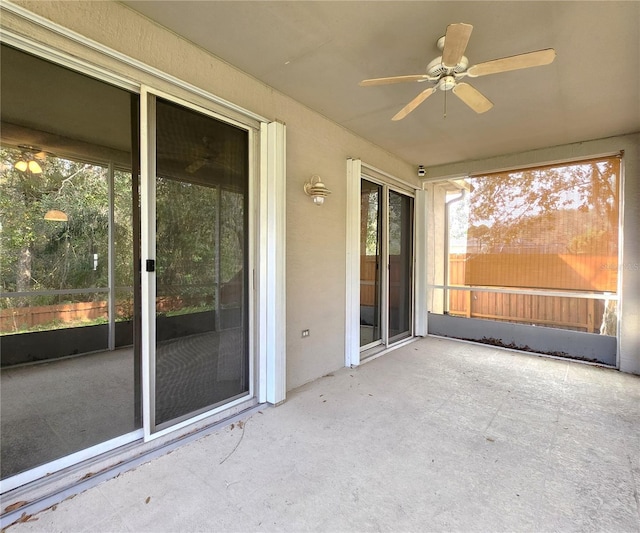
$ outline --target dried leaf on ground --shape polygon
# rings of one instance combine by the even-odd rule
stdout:
[[[14,511],[27,504],[29,502],[25,501],[18,501],[6,507],[4,511],[7,513],[10,512]]]

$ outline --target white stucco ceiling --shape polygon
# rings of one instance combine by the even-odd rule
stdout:
[[[411,163],[433,166],[640,131],[640,2],[555,1],[551,2],[365,1],[334,2],[310,1],[279,2],[263,1],[128,1],[124,3],[228,62]],[[436,43],[449,23],[464,22],[474,25],[466,54],[472,64],[553,46],[558,55],[551,65],[467,80],[494,103],[493,109],[479,116],[449,92],[446,96],[446,119],[444,115],[445,93],[438,91],[405,119],[394,123],[389,119],[426,86],[414,83],[369,87],[357,86],[360,79],[424,73],[428,62],[439,54]]]

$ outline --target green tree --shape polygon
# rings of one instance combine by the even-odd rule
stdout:
[[[607,253],[617,254],[618,202],[619,159],[613,157],[605,159],[475,177],[469,180],[471,185],[469,226],[491,247],[516,244],[542,228],[550,228],[556,221],[552,214],[560,212],[579,211],[590,214],[588,224],[576,224],[572,234],[566,236],[566,252],[570,251],[570,243],[572,239],[595,242],[592,238],[595,232],[604,232],[611,238]],[[537,229],[532,230],[534,219]]]
[[[69,289],[107,286],[108,272],[108,171],[106,167],[61,158],[50,155],[41,161],[42,173],[23,172],[15,168],[15,163],[23,156],[20,150],[4,148],[0,151],[2,166],[0,174],[0,209],[2,262],[0,268],[2,292],[26,292],[40,290]],[[49,209],[57,209],[67,214],[68,221],[50,221],[43,218]],[[33,305],[37,303],[49,303],[54,299],[47,297],[38,302],[24,298],[17,299],[12,305]],[[65,295],[65,300],[73,299]]]

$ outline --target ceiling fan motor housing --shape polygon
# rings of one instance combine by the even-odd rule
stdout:
[[[442,61],[442,56],[438,56],[429,63],[427,67],[427,74],[432,77],[440,77],[444,75],[458,74],[466,71],[469,63],[467,56],[462,56],[460,61],[453,69],[445,67]]]

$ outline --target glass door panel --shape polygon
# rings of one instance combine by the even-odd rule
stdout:
[[[391,342],[407,337],[411,334],[412,285],[413,241],[413,200],[409,197],[390,190],[389,195],[389,214],[388,218],[389,230],[389,243],[388,247],[389,261],[389,300],[388,304],[389,316],[389,338]]]
[[[6,491],[40,475],[29,471],[47,464],[46,472],[52,472],[77,460],[88,448],[135,433],[140,426],[138,411],[139,384],[136,373],[140,367],[139,353],[130,348],[132,311],[128,313],[128,325],[117,320],[116,286],[133,286],[132,249],[133,190],[131,172],[137,154],[130,141],[138,136],[138,123],[132,118],[131,105],[139,100],[137,95],[2,44],[0,131],[0,476]],[[23,474],[18,482],[13,476]]]
[[[391,190],[388,186],[361,178],[360,221],[360,339],[361,359],[374,355],[386,347],[412,335],[413,248],[413,197]]]
[[[382,213],[380,201],[382,197],[382,186],[363,179],[361,179],[361,216],[360,249],[360,347],[382,343],[382,271],[381,267],[382,221]]]
[[[247,221],[248,183],[248,132],[181,106],[156,98],[156,287],[155,422],[156,428],[178,422],[227,402],[249,392],[248,314]]]

